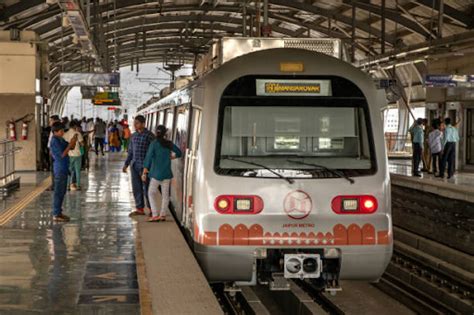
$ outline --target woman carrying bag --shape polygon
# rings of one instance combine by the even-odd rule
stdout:
[[[159,125],[156,130],[156,140],[151,143],[148,149],[144,162],[144,168],[141,180],[146,181],[148,176],[150,179],[150,184],[148,192],[151,207],[152,217],[147,221],[152,222],[166,221],[166,212],[169,204],[170,194],[170,183],[173,176],[171,168],[171,160],[182,156],[182,153],[179,148],[170,141],[166,139],[167,130],[165,126]],[[161,186],[162,200],[159,214],[157,200],[159,191],[157,187]]]

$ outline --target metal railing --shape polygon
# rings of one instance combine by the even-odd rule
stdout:
[[[389,157],[406,157],[411,156],[413,151],[412,144],[410,136],[401,136],[394,134],[385,134],[385,141],[386,145],[387,153]]]
[[[20,149],[15,147],[15,142],[11,140],[0,140],[0,186],[3,187],[16,180],[15,173],[15,155]]]

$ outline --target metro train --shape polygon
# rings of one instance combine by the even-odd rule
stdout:
[[[168,95],[140,107],[138,113],[146,116],[149,129],[163,123],[169,130],[169,138],[185,152],[183,158],[174,160],[171,193],[171,208],[192,241],[192,247],[202,269],[210,282],[244,285],[267,283],[275,290],[288,288],[288,278],[305,279],[326,290],[340,290],[339,280],[354,279],[372,282],[380,278],[391,258],[393,243],[390,185],[380,108],[387,102],[384,93],[378,90],[369,76],[342,59],[318,51],[318,45],[337,44],[337,40],[325,42],[305,42],[300,46],[294,45],[299,40],[275,39],[284,45],[267,47],[259,39],[233,38],[222,44],[216,58],[220,63],[183,87],[175,89]]]

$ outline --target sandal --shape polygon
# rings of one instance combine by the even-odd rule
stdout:
[[[159,221],[164,221],[162,222],[166,221],[166,216],[160,216],[156,219]]]
[[[153,216],[146,221],[150,222],[160,222],[160,216]]]
[[[130,212],[129,215],[130,216],[145,215],[145,213],[143,209],[137,209],[137,210]]]

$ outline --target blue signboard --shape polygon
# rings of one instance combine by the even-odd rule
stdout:
[[[470,88],[474,88],[474,75],[462,75],[454,74],[456,75],[440,74],[429,74],[425,75],[424,82],[425,86],[428,87],[444,88],[453,87]]]

